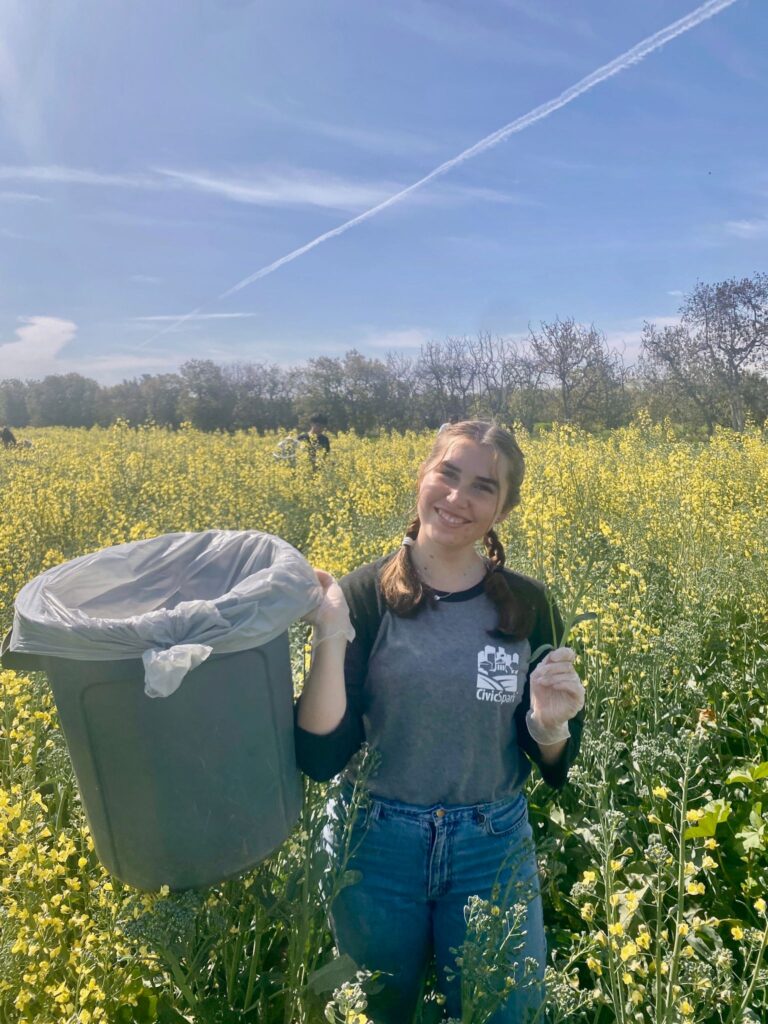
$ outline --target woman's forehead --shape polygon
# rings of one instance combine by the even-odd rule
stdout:
[[[480,444],[470,439],[461,438],[453,441],[449,444],[438,459],[436,465],[448,462],[469,470],[478,476],[488,477],[498,481],[499,477],[499,454],[493,446]]]

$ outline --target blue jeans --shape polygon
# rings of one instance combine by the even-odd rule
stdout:
[[[358,966],[382,972],[383,990],[369,996],[368,1013],[376,1024],[409,1024],[418,1004],[427,970],[434,954],[439,990],[445,995],[448,1015],[461,1018],[461,978],[446,976],[446,968],[458,973],[455,952],[463,943],[466,931],[465,907],[471,895],[490,899],[495,886],[500,886],[501,912],[515,903],[524,905],[521,928],[509,941],[504,955],[516,985],[491,1019],[494,1024],[520,1024],[527,1020],[543,1021],[544,973],[546,946],[536,861],[525,798],[522,792],[510,800],[474,806],[423,807],[375,798],[357,813],[348,832],[343,828],[348,807],[343,799],[332,809],[328,837],[337,857],[346,838],[350,852],[347,867],[362,874],[361,880],[340,890],[333,903],[331,921],[338,950],[351,956]]]

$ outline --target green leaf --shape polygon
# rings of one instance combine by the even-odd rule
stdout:
[[[687,839],[691,838],[712,837],[716,834],[717,825],[727,820],[731,812],[731,802],[719,799],[710,802],[705,805],[703,817],[694,825],[686,829],[684,836]]]
[[[348,954],[343,954],[314,971],[308,979],[308,987],[316,994],[333,991],[344,983],[354,978],[358,970],[356,963]]]
[[[581,613],[574,617],[571,624],[573,626],[585,621],[590,621],[597,620],[598,617],[596,613],[592,612],[585,612]]]
[[[539,657],[548,652],[554,649],[553,645],[546,643],[539,646],[532,654],[530,659],[530,663],[533,664]]]
[[[736,769],[729,774],[726,780],[727,784],[740,783],[751,785],[760,780],[768,778],[768,762],[762,762],[757,765],[752,765],[740,769]]]

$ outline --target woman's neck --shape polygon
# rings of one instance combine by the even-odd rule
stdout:
[[[426,542],[419,543],[418,537],[411,549],[411,555],[415,569],[421,580],[433,589],[452,592],[468,589],[481,581],[484,577],[487,570],[485,562],[474,548],[454,552],[442,550],[436,550]]]

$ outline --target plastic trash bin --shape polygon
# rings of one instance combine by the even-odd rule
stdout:
[[[14,628],[2,645],[2,665],[10,669],[46,671],[54,695],[97,853],[105,867],[123,881],[142,889],[203,887],[252,868],[278,847],[294,827],[303,799],[293,742],[293,699],[287,625],[317,605],[322,594],[306,561],[283,540],[254,532],[210,531],[206,534],[173,535],[107,549],[47,571],[22,590],[17,597]],[[176,679],[169,695],[155,699],[147,695],[152,667],[174,671],[187,648],[209,650],[202,661]],[[163,613],[174,614],[174,641],[153,647],[148,637],[147,617],[163,629]],[[77,624],[76,637],[56,629],[68,617]],[[117,629],[113,654],[105,653],[111,626]],[[62,604],[73,594],[87,614]],[[114,618],[116,608],[136,614]],[[109,572],[99,576],[100,555]],[[213,605],[203,615],[200,604]]]

